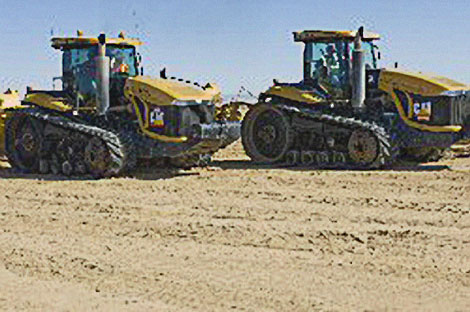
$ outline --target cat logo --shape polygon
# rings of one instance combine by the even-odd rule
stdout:
[[[164,127],[164,113],[159,107],[155,107],[150,113],[150,127],[155,128],[160,128]]]
[[[423,103],[414,103],[414,115],[418,121],[430,121],[431,115],[431,111],[432,103],[430,102],[425,102]]]

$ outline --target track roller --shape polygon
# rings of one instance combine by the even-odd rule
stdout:
[[[300,159],[300,155],[299,151],[292,150],[288,152],[287,151],[285,158],[285,163],[290,166],[295,166],[299,163]]]
[[[274,163],[282,160],[287,154],[294,142],[294,133],[290,123],[290,118],[288,114],[277,107],[267,104],[259,104],[249,110],[242,123],[242,142],[247,155],[253,160],[259,162]]]
[[[310,151],[302,151],[300,156],[301,164],[304,166],[310,166],[314,164],[316,159],[315,160],[315,156],[314,152]]]

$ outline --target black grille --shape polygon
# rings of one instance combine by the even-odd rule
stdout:
[[[214,111],[213,106],[201,105],[191,105],[189,106],[160,106],[164,113],[164,122],[165,126],[164,131],[164,135],[175,136],[182,136],[190,134],[192,131],[193,125],[198,124],[205,124],[213,122]]]
[[[431,125],[438,125],[442,126],[449,125],[462,125],[469,122],[470,114],[470,96],[462,95],[446,96],[423,97],[418,95],[413,95],[413,103],[411,103],[411,109],[415,109],[412,107],[418,103],[431,103],[432,111],[430,120],[420,122]]]
[[[470,126],[470,95],[460,95],[462,96],[454,97],[452,103],[453,111],[454,124],[460,125],[463,125]]]

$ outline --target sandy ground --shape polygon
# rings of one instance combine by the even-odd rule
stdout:
[[[403,166],[387,171],[325,171],[287,168],[269,169],[249,164],[238,143],[217,155],[217,160],[210,168],[176,172],[142,169],[132,177],[96,181],[92,180],[62,181],[60,177],[17,176],[4,166],[0,173],[0,310],[74,311],[103,310],[150,311],[314,311],[318,310],[363,311],[425,310],[460,311],[470,310],[470,158],[461,158],[416,166]]]

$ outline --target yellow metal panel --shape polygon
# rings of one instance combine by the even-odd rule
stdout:
[[[292,86],[273,86],[268,89],[265,94],[277,96],[291,100],[304,103],[315,104],[322,101],[322,99],[318,97],[314,94],[310,92],[304,91]]]
[[[26,95],[24,101],[27,102],[35,104],[39,106],[63,112],[67,112],[72,110],[72,106],[66,104],[64,100],[59,98],[54,97],[46,93],[32,93]]]
[[[434,75],[428,75],[420,73],[415,73],[392,69],[386,69],[381,71],[380,75],[379,86],[380,89],[386,91],[396,89],[406,92],[417,94],[424,96],[437,96],[446,91],[458,91],[470,89],[470,87],[461,83],[447,78]]]
[[[339,31],[317,30],[304,30],[302,31],[293,32],[294,36],[294,41],[301,42],[329,41],[336,40],[347,40],[351,41],[355,38],[357,31]],[[379,40],[381,38],[378,34],[370,32],[364,32],[363,41]]]
[[[421,124],[417,122],[410,120],[406,115],[401,102],[398,96],[392,90],[392,93],[391,93],[398,111],[400,116],[407,125],[413,128],[414,128],[425,131],[434,132],[459,132],[463,129],[462,128],[461,126],[455,126],[451,125],[447,126],[433,126],[429,125]]]
[[[98,45],[98,38],[94,37],[56,37],[51,39],[53,48],[60,49],[64,47],[68,47],[84,45]],[[138,39],[134,38],[106,38],[106,44],[123,45],[138,46],[144,43]]]
[[[452,91],[467,90],[470,88],[464,84],[454,81],[450,79],[433,75],[427,75],[420,73],[414,73],[392,69],[387,69],[381,71],[379,83],[379,88],[389,94],[393,99],[398,112],[403,121],[410,127],[424,131],[437,132],[458,132],[462,130],[461,126],[452,125],[444,126],[437,126],[422,124],[418,122],[411,120],[413,114],[411,105],[412,101],[410,94],[418,94],[422,96],[438,96],[447,91]],[[400,90],[405,94],[410,104],[410,111],[408,117],[405,112],[402,103],[394,90]]]
[[[130,90],[126,96],[130,99],[134,106],[138,120],[141,131],[146,135],[153,139],[158,140],[163,142],[176,143],[184,143],[189,139],[185,136],[177,137],[172,137],[158,134],[153,132],[148,129],[149,128],[148,119],[143,120],[142,115],[140,111],[139,106],[136,102],[135,97]],[[148,112],[149,110],[148,106],[144,101],[143,104]]]
[[[411,97],[409,93],[418,93],[409,90],[418,90],[421,87],[417,86],[416,89],[411,85],[409,85],[410,81],[407,82],[401,86],[406,86],[408,90],[401,89],[396,85],[392,83],[382,83],[380,88],[391,96],[398,111],[399,115],[404,122],[410,127],[424,131],[435,132],[460,132],[463,128],[460,126],[453,125],[443,126],[439,126],[423,124],[412,120],[411,119],[413,115],[411,105],[412,101]],[[403,105],[400,99],[396,94],[395,89],[397,89],[405,93],[408,102],[410,106],[410,114],[407,116],[403,107]],[[386,86],[389,89],[385,89]]]
[[[182,143],[188,140],[186,136],[178,137],[173,137],[157,134],[149,130],[148,118],[143,118],[136,100],[137,97],[143,104],[147,111],[151,111],[149,106],[153,105],[164,106],[174,105],[174,101],[194,101],[198,102],[207,101],[217,101],[220,97],[220,89],[214,84],[204,90],[201,88],[197,88],[189,84],[172,80],[142,76],[129,78],[126,82],[124,92],[125,96],[133,103],[138,119],[141,131],[148,136],[154,139],[166,142]]]
[[[171,105],[174,100],[183,101],[211,101],[220,96],[220,89],[215,84],[205,90],[198,88],[189,84],[167,79],[155,78],[144,76],[136,76],[128,79],[125,86],[125,94],[130,92],[146,102],[164,106],[167,105]]]

